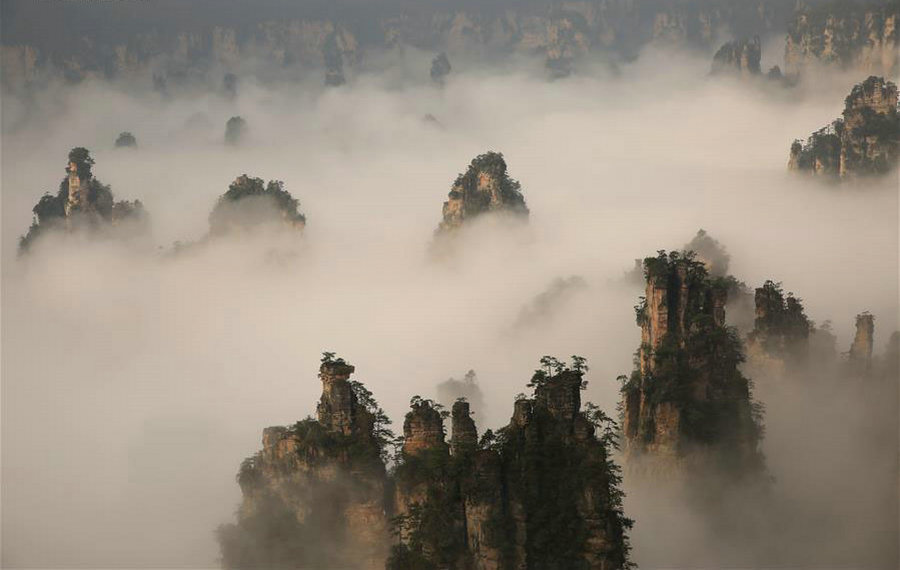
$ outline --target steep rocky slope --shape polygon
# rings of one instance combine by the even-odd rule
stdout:
[[[802,301],[790,293],[784,294],[780,284],[770,280],[755,290],[755,301],[756,317],[753,330],[747,335],[747,358],[754,367],[771,375],[805,369],[808,362],[810,346],[810,336],[814,328],[805,313]]]
[[[96,236],[134,237],[146,234],[149,228],[147,215],[140,201],[115,201],[110,187],[103,184],[93,176],[92,169],[95,163],[88,150],[77,146],[70,151],[66,168],[66,176],[61,182],[57,194],[46,193],[33,208],[34,219],[26,235],[20,239],[20,252],[25,253],[40,236],[54,230],[71,232],[84,231]]]
[[[488,54],[529,53],[545,58],[551,70],[567,69],[572,61],[591,51],[608,51],[632,58],[649,42],[669,46],[707,48],[715,43],[721,29],[743,37],[782,31],[794,7],[778,0],[680,0],[662,3],[654,0],[598,0],[517,2],[437,4],[368,3],[363,10],[354,2],[286,4],[276,0],[258,0],[252,3],[197,1],[190,5],[164,0],[148,5],[48,7],[19,0],[11,0],[4,5],[2,60],[4,84],[17,84],[36,79],[45,70],[56,69],[72,80],[88,77],[126,75],[152,67],[170,80],[181,81],[219,68],[234,68],[243,57],[271,62],[276,68],[317,67],[323,70],[328,84],[339,84],[369,53],[404,45],[426,50]],[[102,17],[109,25],[98,31],[92,23]],[[45,31],[40,36],[28,35],[33,28]]]
[[[284,187],[283,182],[273,180],[265,184],[261,178],[248,177],[245,173],[234,180],[230,185],[228,191],[220,197],[209,216],[210,228],[210,235],[215,236],[252,231],[261,228],[298,230],[303,231],[307,219],[299,210],[299,202]]]
[[[593,405],[582,410],[580,397],[585,369],[583,359],[575,358],[571,367],[546,356],[532,379],[534,397],[517,399],[510,423],[495,434],[488,431],[479,443],[466,401],[455,402],[451,413],[453,431],[449,447],[444,439],[441,413],[428,400],[414,399],[404,425],[405,440],[395,473],[395,533],[399,540],[388,562],[388,569],[425,568],[465,568],[484,569],[545,568],[622,569],[627,562],[628,546],[625,533],[630,524],[621,510],[618,469],[609,457],[616,439],[614,423]]]
[[[448,196],[448,200],[443,204],[442,213],[443,218],[436,232],[437,235],[445,235],[460,229],[469,221],[487,213],[504,214],[519,218],[527,218],[529,214],[519,183],[508,175],[507,166],[502,153],[488,152],[474,158],[465,173],[460,174],[455,181]]]
[[[263,449],[243,462],[237,478],[244,497],[237,514],[237,523],[220,527],[218,533],[225,568],[382,568],[389,544],[388,523],[384,507],[387,478],[382,456],[389,437],[384,415],[363,385],[349,379],[355,367],[326,354],[320,369],[323,391],[317,410],[317,419],[308,418],[289,427],[269,427],[263,431]]]
[[[631,465],[666,470],[714,467],[738,476],[763,470],[763,460],[758,448],[761,432],[759,410],[752,399],[750,382],[737,368],[743,360],[742,346],[735,330],[724,325],[728,287],[724,280],[710,277],[703,264],[687,254],[661,252],[658,256],[644,260],[646,293],[636,310],[642,337],[637,356],[637,367],[623,385],[625,450]]]
[[[414,397],[404,422],[402,445],[389,475],[385,467],[387,445],[392,439],[384,414],[364,386],[349,379],[354,367],[326,352],[320,371],[323,388],[316,419],[309,418],[289,427],[270,427],[263,431],[263,450],[243,462],[238,477],[243,497],[235,524],[221,526],[218,533],[225,568],[353,568],[495,570],[525,568],[619,569],[627,567],[629,522],[622,511],[619,469],[610,459],[617,439],[615,423],[592,404],[581,404],[585,360],[574,356],[571,366],[546,356],[532,378],[533,397],[519,396],[510,423],[495,434],[488,430],[480,440],[466,400],[455,401],[449,414],[432,401]],[[453,435],[446,441],[444,420],[450,416]]]
[[[890,77],[897,72],[898,36],[897,24],[900,17],[900,2],[893,0],[885,2],[840,2],[826,3],[819,6],[802,6],[789,24],[784,56],[786,69],[791,74],[812,64],[834,65],[846,69],[851,69],[861,74],[883,74]]]
[[[898,93],[897,86],[881,77],[872,76],[855,86],[846,100],[842,117],[810,136],[805,143],[798,140],[792,144],[788,166],[792,170],[832,178],[885,174],[895,168],[898,162],[900,139],[900,114],[898,110]]]

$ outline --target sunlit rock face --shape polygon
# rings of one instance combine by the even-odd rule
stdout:
[[[573,359],[573,369],[553,359],[533,375],[534,398],[519,397],[510,424],[496,433],[489,432],[480,440],[466,400],[455,401],[449,414],[431,400],[414,397],[403,425],[403,442],[389,476],[385,467],[387,443],[392,440],[385,428],[386,417],[364,386],[349,379],[355,368],[327,352],[319,373],[323,388],[315,420],[309,418],[287,427],[269,427],[263,431],[263,449],[243,462],[237,477],[243,496],[235,524],[221,526],[218,533],[225,568],[349,568],[407,570],[411,568],[450,568],[480,570],[559,567],[610,570],[625,568],[628,558],[627,529],[631,524],[622,511],[619,469],[610,458],[615,439],[615,424],[594,405],[581,406],[585,359]],[[453,430],[447,443],[443,422],[449,416]]]
[[[378,438],[378,410],[364,400],[372,395],[348,379],[355,368],[339,359],[323,363],[319,371],[324,390],[318,407],[318,421],[310,418],[288,427],[270,427],[263,431],[262,450],[242,463],[238,478],[243,497],[236,524],[220,526],[219,533],[223,564],[226,568],[296,568],[301,567],[382,569],[389,545],[388,524],[384,500],[387,478],[381,455],[382,445]]]
[[[897,26],[900,9],[896,2],[887,2],[880,6],[874,3],[868,5],[848,3],[836,4],[828,3],[810,8],[805,6],[799,10],[789,25],[784,59],[787,73],[795,73],[812,64],[832,65],[840,68],[851,69],[859,73],[875,73],[893,77],[897,70],[898,37]]]
[[[20,239],[20,253],[26,253],[40,237],[50,232],[59,231],[68,233],[81,232],[96,238],[130,239],[146,237],[149,233],[149,219],[140,201],[115,201],[111,188],[95,178],[92,170],[95,163],[88,150],[78,146],[70,151],[66,168],[66,176],[61,182],[57,194],[46,193],[33,208],[34,220],[27,233]]]
[[[762,458],[758,450],[760,427],[751,394],[749,380],[737,369],[743,358],[742,346],[735,330],[725,325],[725,307],[728,291],[725,280],[710,277],[702,262],[695,261],[692,256],[673,252],[644,260],[646,287],[645,297],[637,308],[637,321],[642,333],[636,369],[623,386],[625,452],[631,467],[674,472],[713,464],[737,476],[762,470]]]
[[[427,401],[422,401],[417,403],[413,403],[411,411],[406,415],[403,428],[404,436],[403,452],[407,454],[416,454],[430,450],[448,451],[444,438],[443,419],[437,409]]]
[[[861,176],[882,175],[896,168],[900,154],[900,115],[898,111],[898,90],[895,84],[880,77],[872,76],[855,86],[846,100],[842,117],[810,136],[805,143],[798,140],[792,144],[788,166],[790,170],[836,179],[844,179]]]
[[[323,363],[320,369],[320,378],[323,384],[323,392],[317,408],[318,422],[332,431],[349,436],[360,431],[361,427],[357,414],[359,407],[351,386],[348,381],[355,368],[351,365],[344,363]],[[371,426],[362,426],[367,429]]]
[[[859,174],[878,174],[886,172],[897,164],[900,139],[900,116],[898,116],[898,90],[896,85],[879,77],[872,76],[862,83],[854,87],[847,99],[843,115],[844,125],[841,149],[839,174],[843,177]]]
[[[437,230],[437,235],[448,234],[462,228],[467,222],[487,213],[507,215],[514,218],[527,219],[529,212],[519,183],[508,175],[507,166],[502,154],[494,152],[488,152],[473,159],[465,173],[459,175],[454,183],[442,210],[443,218]]]

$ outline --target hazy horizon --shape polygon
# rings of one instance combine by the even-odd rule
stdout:
[[[241,497],[234,476],[242,459],[258,450],[263,427],[289,424],[314,413],[321,386],[316,376],[322,351],[335,351],[350,363],[399,428],[411,396],[436,397],[436,384],[474,368],[484,394],[486,418],[475,418],[479,432],[504,425],[542,355],[584,355],[591,367],[585,396],[613,416],[619,399],[617,375],[629,373],[641,338],[632,310],[644,290],[623,278],[636,259],[683,246],[702,227],[731,253],[730,273],[753,288],[772,278],[802,299],[811,320],[832,322],[841,352],[852,343],[855,315],[868,310],[876,316],[875,351],[880,356],[900,317],[897,175],[838,186],[786,171],[790,144],[838,118],[847,92],[864,77],[849,73],[813,74],[792,91],[760,81],[710,77],[708,56],[647,48],[633,63],[611,66],[605,58],[588,59],[571,78],[547,82],[540,61],[518,56],[499,66],[458,59],[443,88],[427,81],[432,53],[411,49],[385,55],[343,87],[324,89],[318,76],[294,82],[257,81],[246,61],[235,100],[198,85],[166,99],[135,83],[92,80],[73,85],[60,81],[24,100],[8,94],[2,101],[3,553],[3,567],[214,567],[218,556],[213,529],[231,519]],[[140,199],[149,213],[153,237],[143,246],[52,234],[19,260],[17,239],[29,229],[32,207],[44,192],[56,193],[71,147],[90,148],[96,179],[110,185],[117,199]],[[809,506],[832,498],[828,484],[806,489],[792,457],[797,433],[838,435],[824,410],[839,412],[850,425],[865,424],[865,406],[841,403],[841,390],[827,390],[812,405],[802,387],[773,387],[754,379],[771,418],[763,448],[780,493],[798,501],[783,533],[797,539],[797,557],[816,550],[795,522],[813,520]],[[520,181],[531,215],[527,225],[513,229],[485,220],[466,229],[452,263],[429,261],[427,251],[452,182],[477,154],[502,151],[512,177]],[[262,236],[219,240],[178,255],[166,255],[174,242],[200,241],[207,234],[209,211],[235,178],[242,174],[284,182],[308,219],[302,238]],[[692,535],[697,556],[650,537],[652,507],[630,495],[635,562],[657,568],[669,548],[671,565],[727,563],[705,532],[673,529],[672,543]],[[574,275],[587,282],[545,322],[514,328],[519,312],[556,279]],[[869,463],[853,476],[887,485],[862,491],[864,506],[896,499],[896,478],[884,464]],[[222,144],[226,121],[234,115],[248,120],[248,140],[234,149]],[[805,457],[804,470],[850,469],[816,444]],[[854,505],[835,500],[832,507],[865,530],[873,523]],[[137,149],[114,148],[121,131],[135,133]],[[847,527],[822,524],[828,542],[839,541]],[[855,443],[834,442],[850,465]],[[858,451],[867,460],[894,444]],[[793,426],[791,406],[808,412]],[[873,548],[884,550],[891,537],[876,537]],[[779,563],[804,565],[785,551]],[[865,536],[848,542],[862,550]]]

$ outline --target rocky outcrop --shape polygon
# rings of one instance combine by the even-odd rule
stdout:
[[[264,184],[262,179],[244,175],[238,177],[229,187],[228,191],[220,197],[209,216],[210,236],[219,236],[251,232],[266,228],[275,230],[286,229],[290,231],[303,231],[307,219],[299,210],[299,202],[284,187],[283,182],[274,180]]]
[[[889,172],[896,167],[900,153],[900,114],[898,110],[898,91],[896,85],[879,77],[872,76],[862,83],[855,86],[845,101],[843,116],[828,126],[811,135],[805,144],[798,140],[792,144],[788,168],[792,170],[833,178],[843,179],[856,176],[877,175]]]
[[[451,416],[452,424],[451,453],[458,456],[474,451],[477,447],[478,440],[476,427],[474,422],[471,417],[469,403],[463,400],[458,400],[452,405]]]
[[[848,364],[852,375],[859,377],[867,377],[871,375],[872,369],[872,359],[874,343],[874,316],[867,312],[864,312],[856,316],[855,325],[856,330],[853,342],[848,353]]]
[[[802,301],[791,293],[784,294],[780,284],[769,280],[755,291],[756,317],[753,330],[747,336],[747,355],[752,366],[769,376],[779,376],[785,372],[795,372],[806,368],[810,351],[810,336],[813,329],[812,324],[805,314]]]
[[[800,8],[789,25],[785,50],[786,71],[791,75],[814,63],[835,66],[868,74],[875,73],[893,77],[897,70],[898,36],[897,25],[900,18],[900,4],[895,2],[877,3],[866,3],[842,2]]]
[[[236,523],[220,527],[218,533],[224,568],[299,568],[304,567],[382,569],[387,552],[389,537],[384,498],[387,479],[382,457],[386,445],[385,416],[365,388],[349,379],[354,368],[340,359],[335,360],[326,356],[319,371],[324,390],[318,409],[319,420],[307,419],[289,427],[271,427],[264,430],[261,451],[243,462],[237,478],[243,496]]]
[[[26,252],[43,234],[56,230],[69,232],[84,231],[99,237],[128,238],[146,236],[149,230],[148,218],[140,201],[115,201],[110,187],[103,184],[92,175],[94,161],[86,147],[76,147],[69,152],[66,174],[56,194],[46,193],[33,208],[34,219],[26,235],[20,239],[20,253]]]
[[[732,40],[721,46],[714,56],[712,67],[712,74],[735,74],[744,77],[756,76],[760,74],[761,47],[760,38],[756,36],[751,39]]]
[[[621,476],[610,455],[617,446],[617,426],[593,404],[581,405],[587,367],[583,358],[573,357],[571,366],[546,356],[530,381],[534,397],[518,396],[510,423],[495,434],[488,430],[480,440],[466,401],[460,400],[452,404],[450,445],[445,440],[443,421],[447,415],[435,402],[414,397],[404,423],[404,439],[391,474],[385,474],[386,446],[393,441],[385,415],[366,388],[350,379],[355,367],[325,352],[319,374],[323,389],[316,420],[309,418],[288,427],[270,427],[263,431],[263,449],[243,462],[237,478],[243,497],[235,524],[221,526],[218,532],[224,568],[351,568],[405,570],[412,568],[444,568],[452,570],[512,570],[520,568],[590,568],[614,570],[627,568],[629,547],[626,532],[631,524],[622,511]],[[388,526],[395,540],[389,554]]]
[[[351,436],[359,433],[361,429],[360,420],[356,415],[360,408],[351,385],[348,380],[356,368],[342,361],[325,361],[321,366],[319,375],[323,385],[323,391],[317,409],[317,417],[319,424],[336,433]],[[362,429],[369,429],[366,424]]]
[[[406,416],[403,427],[404,441],[402,449],[405,454],[413,455],[432,450],[446,451],[446,444],[444,440],[443,421],[441,414],[431,401],[414,398],[411,404],[411,410]]]
[[[603,51],[633,59],[650,42],[685,48],[708,48],[718,40],[718,30],[727,29],[743,37],[780,30],[790,15],[793,6],[780,0],[720,1],[683,0],[663,3],[647,0],[578,0],[569,2],[515,3],[504,6],[399,5],[381,2],[367,5],[367,17],[361,18],[356,4],[336,1],[324,12],[314,5],[277,3],[281,8],[235,5],[228,11],[230,18],[212,18],[218,23],[209,25],[212,7],[201,1],[178,11],[178,18],[167,18],[151,6],[140,5],[129,10],[127,19],[100,6],[81,11],[64,7],[24,10],[12,14],[3,54],[3,84],[21,84],[36,79],[41,68],[60,70],[68,79],[127,75],[153,70],[176,82],[235,67],[243,58],[272,63],[272,70],[304,67],[325,68],[326,84],[338,84],[370,53],[405,45],[432,51],[466,52],[475,55],[531,54],[544,59],[553,74],[566,74],[574,61],[590,52]],[[102,16],[107,26],[99,31],[90,21]],[[130,30],[126,36],[104,30]],[[27,32],[40,29],[40,35]]]
[[[872,76],[862,83],[855,86],[846,100],[843,121],[839,175],[843,177],[860,174],[882,174],[893,168],[898,163],[898,145],[900,145],[900,114],[898,114],[898,90],[896,85],[881,78]]]
[[[431,427],[419,431],[432,435],[420,436],[411,426],[433,425],[442,417],[432,402],[415,398],[406,420],[417,443],[409,452],[405,443],[395,471],[395,535],[398,539],[386,568],[398,570],[415,567],[490,570],[524,568],[594,568],[608,570],[626,567],[628,550],[626,531],[631,522],[622,515],[618,469],[609,457],[616,436],[613,422],[593,405],[582,410],[580,393],[583,388],[584,360],[575,358],[571,367],[546,356],[532,379],[534,397],[517,399],[510,423],[495,435],[490,431],[479,441],[465,401],[455,402],[451,416],[453,429],[449,451],[443,441],[443,432]]]
[[[749,380],[737,369],[743,358],[742,347],[735,330],[725,326],[726,283],[710,278],[703,264],[687,254],[661,252],[657,257],[644,259],[646,292],[641,304],[636,307],[637,321],[642,333],[636,369],[623,385],[625,452],[631,466],[650,465],[654,469],[690,469],[697,465],[717,465],[739,475],[760,472],[763,463],[758,447],[761,430],[756,407],[751,397]]]
[[[460,174],[455,181],[442,210],[443,218],[436,232],[437,236],[446,235],[459,230],[468,222],[485,214],[498,214],[520,219],[527,219],[529,212],[522,194],[520,184],[508,175],[507,166],[502,154],[494,152],[488,152],[473,159],[465,173]]]

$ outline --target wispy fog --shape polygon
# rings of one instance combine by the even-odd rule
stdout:
[[[163,98],[144,82],[59,84],[24,99],[4,96],[2,153],[2,403],[3,567],[213,566],[218,556],[213,530],[231,518],[240,496],[233,477],[242,459],[258,449],[262,427],[291,423],[314,412],[321,385],[315,375],[323,349],[343,355],[398,425],[412,394],[435,397],[437,384],[474,368],[484,395],[485,417],[475,418],[480,430],[504,424],[542,354],[588,356],[588,397],[612,414],[619,399],[616,375],[629,373],[640,336],[632,311],[642,290],[621,278],[637,258],[685,244],[701,226],[729,248],[732,274],[754,287],[771,278],[802,298],[812,320],[833,320],[840,351],[849,349],[855,315],[867,309],[876,315],[876,351],[881,352],[898,319],[898,177],[864,185],[829,186],[785,172],[790,144],[838,117],[850,87],[864,77],[829,75],[788,91],[768,84],[709,78],[709,59],[648,51],[635,63],[615,69],[599,61],[566,80],[547,82],[539,65],[529,60],[491,68],[456,59],[443,89],[428,82],[431,52],[392,54],[341,88],[324,90],[320,77],[266,84],[242,73],[236,99],[197,86]],[[837,553],[840,565],[890,543],[878,507],[896,500],[896,440],[873,440],[891,414],[869,414],[865,398],[838,386],[773,387],[755,379],[770,417],[764,446],[782,511],[772,526],[785,529],[763,562],[803,568],[819,543]],[[141,199],[151,218],[153,243],[148,248],[51,235],[25,260],[16,260],[17,238],[29,228],[32,206],[45,191],[57,192],[69,148],[87,146],[95,158],[94,174],[121,199]],[[452,182],[474,156],[488,150],[501,151],[532,212],[528,227],[509,229],[484,220],[462,235],[457,258],[441,264],[427,258],[428,247]],[[265,255],[274,246],[264,237],[219,240],[177,256],[167,255],[172,242],[202,239],[214,201],[242,173],[280,181],[301,203],[308,227],[290,255]],[[671,513],[681,508],[671,494],[657,502],[632,495],[625,514],[636,519],[633,558],[649,567],[759,563],[760,538],[743,532],[724,540]],[[530,319],[526,328],[510,332],[522,310],[558,278],[581,275],[589,287],[565,299],[551,320]],[[248,139],[235,149],[223,145],[225,122],[237,114],[248,121]],[[113,143],[122,130],[135,134],[138,149],[115,149]],[[868,484],[864,499],[848,500],[847,493]],[[842,524],[818,524],[837,513]]]

